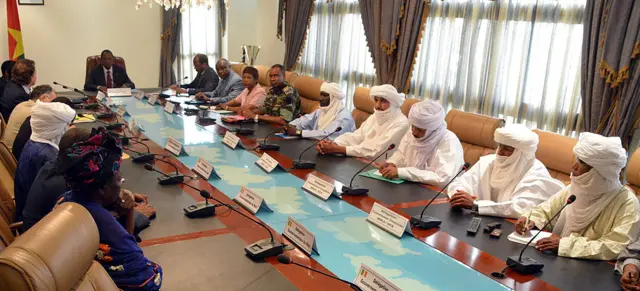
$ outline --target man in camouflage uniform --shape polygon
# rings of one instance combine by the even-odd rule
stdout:
[[[269,71],[269,79],[272,87],[268,90],[263,106],[251,111],[247,110],[241,114],[250,119],[259,120],[280,125],[284,125],[300,116],[301,102],[297,90],[285,82],[285,71],[283,65],[273,65]]]

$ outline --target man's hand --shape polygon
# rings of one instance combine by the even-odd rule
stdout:
[[[129,84],[125,83],[120,87],[123,88],[130,88]]]
[[[534,222],[529,220],[529,224],[527,225],[526,226],[527,221],[527,217],[522,216],[518,219],[516,223],[515,230],[518,234],[522,235],[526,235],[529,231],[535,227],[535,223]]]
[[[286,134],[289,136],[296,136],[297,134],[297,127],[292,125],[288,125],[287,127],[286,125]]]
[[[398,178],[398,168],[393,164],[385,164],[386,166],[379,172],[383,175],[382,176],[388,179]]]
[[[134,198],[134,201],[139,204],[148,204],[148,199],[147,195],[143,194],[133,194]]]
[[[172,90],[177,91],[180,87],[177,85],[171,85],[169,88]]]
[[[628,264],[624,266],[622,275],[621,280],[621,288],[626,291],[640,291],[640,282],[638,281],[639,275],[639,271],[637,267],[633,264]]]
[[[105,86],[97,86],[97,89],[102,92],[105,93],[107,93],[107,87]]]
[[[558,251],[559,246],[561,238],[561,237],[553,235],[549,237],[541,239],[536,243],[536,249],[540,251],[551,251],[555,253],[559,252]]]
[[[208,102],[210,101],[210,97],[209,99],[203,92],[200,92],[195,95],[196,100]]]
[[[255,119],[256,114],[252,111],[248,110],[244,110],[241,115],[244,116],[249,119]]]
[[[341,153],[341,146],[333,142],[324,140],[317,145],[317,149],[319,147],[318,151],[322,154]]]
[[[120,202],[118,205],[119,210],[118,212],[122,214],[126,214],[133,210],[136,204],[135,205],[135,200],[133,195],[130,191],[126,190],[121,190],[120,196],[121,196]]]
[[[451,198],[450,201],[450,206],[453,208],[459,208],[470,209],[473,207],[473,203],[476,197],[471,195],[470,194],[463,191],[458,190]]]

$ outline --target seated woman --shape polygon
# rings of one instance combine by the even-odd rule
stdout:
[[[240,114],[244,110],[253,110],[263,105],[266,95],[266,91],[259,85],[258,80],[259,74],[258,70],[253,67],[248,67],[243,70],[242,77],[242,82],[246,88],[237,97],[229,101],[218,106],[217,109],[228,110],[235,112],[236,114]]]
[[[122,150],[120,141],[101,131],[86,142],[77,143],[67,150],[61,164],[65,179],[71,190],[65,193],[61,202],[74,202],[83,206],[89,211],[96,223],[100,237],[100,245],[96,257],[119,288],[125,290],[159,290],[162,283],[162,268],[146,258],[134,238],[114,217],[107,209],[113,207],[122,215],[128,217],[127,229],[133,228],[134,203],[132,195],[126,192],[120,197],[122,180],[120,168],[122,160]]]

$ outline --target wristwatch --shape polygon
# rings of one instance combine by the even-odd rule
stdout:
[[[302,130],[298,129],[296,131],[296,136],[302,136]]]
[[[471,208],[472,213],[477,214],[479,214],[479,205],[477,201],[478,200],[474,200],[473,202],[472,209]]]
[[[257,123],[259,122],[259,116],[257,113],[254,118],[254,122]]]

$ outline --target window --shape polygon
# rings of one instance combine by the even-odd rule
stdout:
[[[198,7],[188,8],[182,14],[181,47],[180,55],[176,63],[177,67],[178,77],[180,79],[185,77],[189,80],[195,79],[196,72],[193,66],[193,60],[194,56],[201,53],[207,55],[209,59],[209,63],[212,67],[220,56],[222,46],[221,31],[218,15],[218,9],[215,5],[210,10],[203,7]]]

